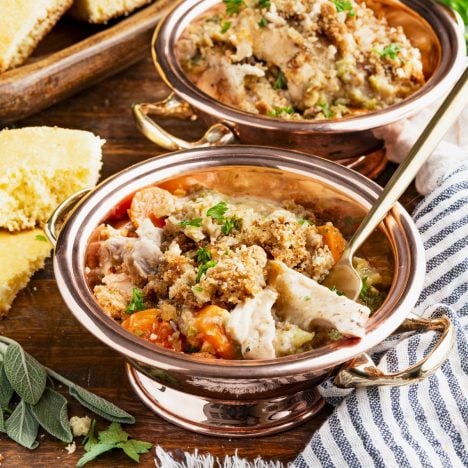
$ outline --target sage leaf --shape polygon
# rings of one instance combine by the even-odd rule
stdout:
[[[83,455],[77,463],[76,467],[82,467],[87,463],[93,460],[103,453],[104,453],[113,449],[116,448],[116,444],[108,444],[100,443],[93,446],[90,451]]]
[[[135,422],[135,418],[131,415],[105,399],[94,394],[75,384],[69,385],[69,394],[78,400],[81,405],[89,409],[98,415],[110,421],[128,424],[132,424]]]
[[[72,442],[73,436],[70,427],[67,408],[67,400],[59,393],[48,387],[47,387],[37,404],[31,407],[32,413],[38,422],[49,434],[62,441],[68,443]]]
[[[36,439],[39,425],[32,413],[29,405],[23,400],[21,400],[5,423],[6,434],[17,443],[29,449],[34,449],[39,445]]]
[[[4,409],[8,407],[10,401],[13,395],[14,391],[6,375],[4,368],[4,363],[0,361],[0,409]]]
[[[104,431],[100,431],[98,434],[99,442],[103,443],[112,444],[116,444],[120,442],[124,442],[128,440],[129,434],[123,430],[120,424],[116,422],[112,422],[108,429]]]
[[[11,385],[16,392],[26,403],[35,404],[40,400],[45,388],[47,375],[44,369],[37,360],[23,350],[21,346],[15,342],[9,345],[4,357],[4,369],[7,377]]]
[[[4,418],[4,416],[3,410],[0,406],[0,432],[6,432]]]

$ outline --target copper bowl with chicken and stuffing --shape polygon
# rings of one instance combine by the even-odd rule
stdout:
[[[87,194],[81,192],[60,206],[49,221],[48,236],[56,245],[54,267],[59,288],[70,310],[90,332],[127,358],[129,379],[140,398],[158,414],[180,426],[200,432],[230,437],[266,434],[284,430],[314,415],[323,405],[315,387],[333,372],[337,385],[352,386],[414,383],[434,371],[443,361],[454,334],[447,319],[428,321],[408,315],[420,292],[425,270],[423,247],[411,218],[398,204],[353,259],[364,281],[359,301],[353,302],[336,289],[320,284],[341,255],[348,240],[380,191],[380,187],[353,171],[329,161],[299,153],[264,147],[231,146],[220,148],[193,149],[148,160],[115,175]],[[395,374],[383,374],[364,353],[396,331],[439,330],[443,334],[432,354],[418,364]],[[56,227],[80,197],[84,197],[67,217],[57,237]]]
[[[388,126],[418,112],[446,94],[455,81],[466,54],[462,23],[448,9],[430,0],[372,0],[365,2],[350,0],[187,0],[177,7],[160,23],[153,40],[153,56],[158,72],[173,92],[167,100],[154,104],[141,104],[134,107],[135,116],[142,132],[159,145],[171,150],[204,145],[218,145],[236,141],[248,144],[266,144],[303,151],[346,163],[368,174],[375,174],[383,164],[382,139]],[[191,143],[171,135],[150,118],[150,114],[161,116],[198,117],[205,123],[212,126],[200,141]]]

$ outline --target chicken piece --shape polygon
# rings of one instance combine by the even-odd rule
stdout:
[[[284,320],[297,325],[304,330],[308,330],[315,325],[332,327],[337,329],[343,335],[349,337],[363,337],[365,333],[365,325],[370,313],[370,309],[349,299],[345,296],[339,296],[333,291],[300,273],[288,267],[284,263],[276,261],[270,261],[269,285],[275,288],[279,295],[275,310],[276,314]]]
[[[132,296],[132,291],[134,286],[130,277],[123,273],[115,274],[112,273],[105,276],[102,281],[103,284],[95,286],[93,290],[94,295],[98,303],[103,309],[106,314],[115,319],[120,319],[125,313]]]
[[[271,288],[265,288],[253,297],[236,306],[231,312],[226,328],[231,337],[240,344],[243,357],[247,359],[272,359],[276,357],[275,350],[273,343],[275,336],[275,324],[271,310],[279,294]]]

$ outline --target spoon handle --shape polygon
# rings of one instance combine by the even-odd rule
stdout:
[[[422,165],[435,149],[443,137],[456,120],[468,102],[468,67],[464,72],[428,124],[425,128],[405,159],[400,165],[386,185],[383,191],[361,223],[348,245],[347,250],[352,254],[356,251],[383,219],[413,180]]]

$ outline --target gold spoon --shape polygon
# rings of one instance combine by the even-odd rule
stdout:
[[[352,264],[352,260],[356,251],[379,224],[404,192],[416,175],[422,165],[433,151],[468,103],[468,67],[464,72],[426,127],[414,145],[406,158],[400,165],[385,187],[381,194],[364,218],[348,244],[341,258],[333,268],[323,282],[324,286],[342,291],[349,299],[356,300],[359,296],[362,286],[362,280]]]

